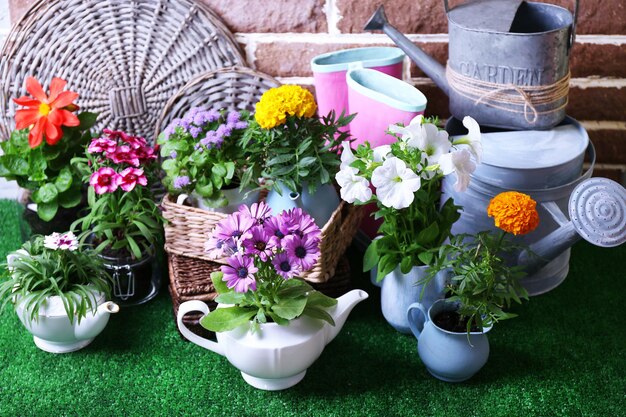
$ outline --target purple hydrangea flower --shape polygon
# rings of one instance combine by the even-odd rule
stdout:
[[[202,129],[201,128],[196,126],[192,126],[191,128],[190,126],[189,132],[194,139],[195,139],[202,133]]]
[[[241,115],[239,112],[235,111],[232,111],[228,113],[226,120],[227,124],[234,124],[240,121]]]
[[[181,189],[186,186],[190,185],[190,178],[187,176],[179,176],[174,180],[173,184],[175,189]]]
[[[248,126],[248,122],[244,121],[240,121],[234,124],[234,129],[246,129]]]
[[[252,256],[257,255],[262,262],[266,262],[273,254],[273,250],[276,246],[270,241],[270,237],[261,225],[258,225],[250,229],[249,237],[243,241],[243,248],[244,246],[246,256]]]
[[[217,239],[226,240],[233,238],[238,241],[249,237],[249,230],[255,225],[255,221],[249,217],[245,216],[238,212],[235,212],[219,222],[215,228],[213,234]]]
[[[288,254],[282,251],[273,258],[272,263],[275,269],[276,273],[285,279],[289,279],[299,275],[302,272],[299,264],[295,262],[293,258],[290,258]]]
[[[222,139],[231,135],[232,132],[232,128],[227,125],[223,124],[217,128],[216,133],[216,137]]]
[[[232,288],[235,292],[244,293],[249,290],[256,291],[256,282],[254,274],[258,272],[258,268],[255,267],[252,258],[244,257],[239,253],[229,258],[228,263],[230,264],[221,266],[221,270],[223,273],[223,279],[227,284],[228,288]]]
[[[296,235],[289,235],[283,239],[281,243],[286,252],[296,263],[300,265],[303,271],[307,271],[313,268],[318,259],[320,254],[319,245],[319,239],[309,238],[301,238]]]

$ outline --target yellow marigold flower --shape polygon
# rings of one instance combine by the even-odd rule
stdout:
[[[299,86],[293,85],[284,85],[279,87],[270,89],[263,94],[260,100],[256,105],[255,118],[258,123],[262,128],[269,129],[285,123],[287,116],[295,116],[299,118],[305,117],[308,118],[313,117],[317,108],[313,95],[307,90]]]
[[[539,217],[536,208],[536,202],[529,196],[525,194],[513,191],[501,193],[493,198],[490,202],[487,211],[488,216],[494,218],[497,227],[507,232],[517,235],[519,234],[524,235],[534,230],[539,225]]]

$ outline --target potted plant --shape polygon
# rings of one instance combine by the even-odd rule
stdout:
[[[171,195],[180,196],[180,203],[190,195],[192,204],[198,208],[225,213],[232,213],[242,204],[251,204],[259,199],[259,191],[253,192],[250,185],[259,177],[260,171],[246,167],[246,155],[238,143],[248,125],[248,112],[207,110],[197,107],[192,109],[181,119],[174,119],[159,137],[158,142],[161,146],[160,154],[163,158],[162,167],[166,174],[163,183]],[[246,186],[239,190],[244,175],[248,175]]]
[[[54,77],[51,82],[49,95],[45,94],[42,87],[34,77],[28,77],[26,81],[26,89],[32,96],[24,96],[13,100],[16,104],[25,107],[16,111],[16,127],[8,140],[0,143],[3,153],[0,157],[0,176],[10,180],[16,180],[19,186],[27,190],[25,217],[35,234],[48,234],[54,231],[65,231],[78,216],[78,212],[84,205],[84,190],[81,179],[81,174],[69,163],[72,158],[83,153],[85,147],[92,138],[90,130],[96,122],[96,114],[85,112],[74,114],[79,108],[74,103],[79,94],[64,90],[67,81]]]
[[[56,233],[45,237],[37,235],[23,245],[21,249],[9,255],[4,269],[3,280],[0,284],[0,300],[3,309],[10,303],[14,304],[15,310],[21,322],[33,335],[35,344],[44,351],[55,353],[71,352],[87,346],[106,326],[110,314],[118,311],[118,305],[106,301],[110,295],[111,281],[100,259],[94,255],[91,249],[80,244],[72,232],[62,234]]]
[[[241,146],[250,154],[248,161],[250,168],[261,167],[265,181],[264,185],[269,191],[266,202],[276,212],[297,207],[304,209],[312,216],[319,227],[323,227],[339,204],[339,199],[331,181],[340,164],[338,153],[341,143],[348,138],[348,133],[342,131],[354,117],[341,115],[336,119],[334,111],[321,118],[315,116],[316,104],[312,94],[307,90],[295,85],[284,85],[265,92],[256,106],[254,117],[240,142]],[[249,173],[242,181],[242,186],[248,184],[252,179]]]
[[[133,136],[124,132],[105,129],[102,136],[92,140],[86,152],[86,158],[75,158],[72,162],[84,172],[89,184],[88,193],[89,212],[73,224],[72,228],[79,227],[82,231],[80,237],[81,241],[88,240],[95,248],[114,280],[113,295],[120,304],[128,306],[144,303],[157,295],[160,284],[160,270],[157,258],[157,249],[162,241],[162,218],[150,186],[158,179],[157,149],[147,144],[144,138]]]
[[[299,274],[312,268],[320,254],[319,247],[321,231],[310,216],[297,207],[273,217],[268,206],[261,202],[250,207],[244,206],[220,222],[211,234],[206,249],[216,257],[230,256],[219,272],[213,273],[211,277],[217,293],[218,308],[210,313],[206,304],[199,301],[191,301],[181,304],[177,318],[178,327],[183,335],[191,341],[226,357],[242,374],[246,382],[257,388],[268,390],[280,390],[295,385],[304,377],[306,370],[320,355],[325,345],[336,336],[354,305],[368,296],[364,291],[354,290],[336,300],[319,293],[304,281],[297,278]],[[192,311],[201,311],[206,315],[199,321],[206,329],[217,332],[217,343],[199,337],[186,328],[182,320],[184,315]]]
[[[441,256],[441,245],[449,238],[452,225],[459,217],[458,208],[452,200],[441,201],[441,180],[446,175],[456,173],[458,190],[464,190],[468,187],[470,173],[476,168],[472,156],[479,162],[481,154],[479,127],[473,119],[466,117],[463,122],[469,129],[469,135],[451,140],[446,132],[437,128],[436,121],[417,116],[407,127],[391,125],[388,132],[398,138],[394,144],[371,148],[368,142],[358,146],[355,154],[347,143],[343,144],[341,169],[336,176],[342,199],[350,203],[361,204],[376,202],[374,217],[384,219],[378,232],[381,237],[373,240],[364,254],[364,272],[377,267],[377,281],[382,280],[381,307],[385,319],[397,330],[403,333],[410,333],[405,311],[410,304],[421,299],[428,306],[442,296],[446,277],[445,271],[441,271],[437,278],[426,285],[414,285],[424,278],[430,265],[436,264]]]
[[[491,199],[487,212],[490,217],[494,217],[496,226],[503,231],[498,234],[486,231],[471,235],[457,235],[444,247],[439,262],[433,269],[450,268],[452,276],[447,288],[450,297],[436,302],[428,309],[420,303],[411,304],[407,313],[411,329],[419,341],[418,352],[422,361],[432,375],[445,381],[458,382],[468,379],[481,369],[487,361],[489,354],[489,345],[486,333],[500,320],[512,318],[517,315],[504,311],[514,302],[521,303],[521,299],[528,299],[528,294],[519,281],[525,274],[522,266],[510,266],[506,255],[519,253],[520,247],[505,238],[507,233],[524,235],[531,232],[540,224],[535,202],[527,195],[516,192],[504,192]]]

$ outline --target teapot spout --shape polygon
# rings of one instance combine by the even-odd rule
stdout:
[[[393,26],[388,21],[383,8],[382,4],[366,24],[364,30],[368,31],[381,30],[399,46],[417,65],[423,72],[427,74],[440,89],[447,95],[449,95],[449,85],[445,75],[445,67],[414,44]]]
[[[327,333],[327,337],[326,344],[330,343],[342,329],[348,316],[354,307],[360,302],[368,298],[368,294],[362,290],[353,290],[336,299],[338,302],[334,309],[329,312],[335,322],[335,326],[326,325]]]
[[[80,324],[76,323],[74,329],[75,337],[79,340],[85,340],[94,338],[102,332],[108,322],[110,313],[111,314],[119,312],[119,307],[115,302],[107,301],[97,307],[95,314],[93,316],[89,315],[81,320]]]

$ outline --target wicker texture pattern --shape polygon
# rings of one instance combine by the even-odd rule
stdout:
[[[190,109],[194,107],[209,107],[213,109],[243,110],[254,111],[254,107],[264,92],[271,88],[280,86],[279,82],[270,76],[248,68],[238,67],[232,67],[209,72],[201,75],[188,82],[181,90],[168,101],[156,125],[155,138],[164,129],[171,120],[182,117]]]
[[[198,74],[228,66],[245,65],[244,58],[234,37],[215,14],[201,3],[190,0],[39,0],[13,28],[1,52],[3,58],[0,64],[0,135],[5,138],[14,126],[13,117],[17,106],[10,99],[24,94],[25,77],[32,75],[47,86],[54,75],[68,80],[68,89],[80,93],[77,103],[82,109],[101,113],[96,128],[122,129],[152,139],[154,128],[168,100],[184,85]]]
[[[177,204],[172,196],[166,195],[162,201],[163,215],[167,222],[165,226],[165,250],[171,255],[185,256],[185,265],[174,267],[174,272],[181,271],[185,274],[176,273],[170,277],[180,288],[204,282],[203,271],[210,269],[209,265],[224,263],[225,259],[213,260],[204,251],[204,246],[208,236],[218,222],[228,215],[212,212]],[[351,205],[342,201],[322,230],[322,240],[320,246],[321,255],[320,259],[311,270],[302,274],[302,278],[312,283],[324,283],[334,276],[336,267],[356,233],[362,217],[362,211],[360,206]],[[206,276],[210,276],[210,272],[206,272]]]

